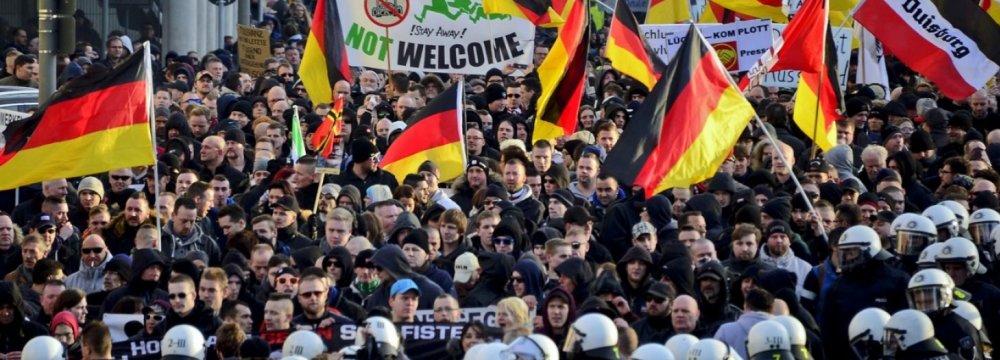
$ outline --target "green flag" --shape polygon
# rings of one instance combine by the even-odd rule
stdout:
[[[303,137],[298,114],[298,108],[295,107],[291,126],[292,128],[292,147],[290,156],[293,162],[297,162],[299,158],[305,155],[306,153]]]

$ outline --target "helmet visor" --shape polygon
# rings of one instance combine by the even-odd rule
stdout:
[[[971,240],[978,245],[982,245],[991,242],[989,238],[993,230],[997,227],[998,223],[996,222],[983,222],[979,223],[971,224],[969,228],[969,232],[971,236]]]
[[[871,334],[866,331],[865,333],[851,341],[851,349],[855,354],[857,359],[881,359],[882,350],[882,345],[880,341],[872,339]]]
[[[586,335],[579,333],[575,327],[571,326],[566,338],[562,349],[564,353],[571,354],[582,353],[582,343]]]
[[[842,270],[851,270],[860,267],[866,262],[868,257],[867,253],[867,249],[859,246],[851,246],[845,247],[838,248],[838,255],[840,262],[840,266]]]
[[[951,304],[951,295],[947,294],[944,288],[939,286],[927,286],[907,290],[907,297],[909,304],[912,309],[924,312],[933,312],[945,308]]]
[[[906,332],[905,330],[891,329],[886,328],[883,339],[883,357],[895,357],[905,349],[902,338]]]
[[[901,255],[915,256],[919,255],[922,250],[934,240],[931,235],[921,233],[905,231],[898,231],[896,238],[896,254]]]

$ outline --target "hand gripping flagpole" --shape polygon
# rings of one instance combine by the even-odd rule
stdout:
[[[153,90],[152,69],[151,54],[149,49],[150,43],[147,41],[143,43],[143,78],[146,84],[146,89],[145,93],[149,127],[151,138],[153,160],[152,167],[154,174],[154,199],[151,200],[147,199],[147,204],[151,203],[158,209],[158,205],[160,190],[160,175],[158,171],[156,138],[155,127],[155,118]],[[157,213],[154,217],[156,222],[156,226],[158,230],[162,228],[160,214]],[[157,241],[157,251],[161,250],[161,242]]]

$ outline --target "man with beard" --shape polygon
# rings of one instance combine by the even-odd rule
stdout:
[[[722,264],[715,260],[710,260],[700,266],[695,276],[700,296],[698,303],[701,310],[701,320],[708,332],[712,334],[724,323],[735,321],[741,313],[740,309],[731,304],[729,300],[729,290],[725,275],[725,270]]]
[[[155,223],[150,217],[149,203],[144,194],[140,192],[131,195],[125,205],[125,209],[111,220],[103,234],[109,249],[112,254],[129,254],[134,246],[133,238],[134,239],[139,228],[146,223]]]
[[[222,137],[213,135],[207,137],[203,140],[200,152],[200,158],[201,162],[204,167],[198,177],[203,181],[210,181],[216,175],[223,175],[228,179],[230,184],[241,184],[247,178],[245,174],[232,167],[226,159],[226,153],[227,149],[226,140]]]
[[[672,300],[677,296],[667,284],[656,282],[650,286],[645,298],[644,304],[646,311],[646,315],[630,325],[635,330],[638,337],[639,343],[646,343],[650,342],[665,343],[672,332],[671,317],[670,309]]]
[[[225,131],[224,138],[226,144],[225,149],[225,158],[228,165],[240,172],[245,174],[251,172],[254,164],[250,161],[248,161],[246,149],[246,135],[242,130],[231,128]],[[234,109],[233,113],[237,113]],[[238,186],[242,184],[234,184]],[[233,116],[231,112],[231,117]]]
[[[525,155],[520,152],[511,152],[505,159],[503,166],[503,172],[504,186],[508,194],[509,201],[522,211],[526,220],[537,224],[541,222],[543,214],[543,204],[539,201],[533,198],[531,188],[526,185],[526,171],[527,167],[530,163]]]
[[[212,236],[203,232],[196,224],[197,218],[197,205],[194,200],[182,196],[175,202],[174,217],[164,225],[161,231],[162,237],[162,251],[171,258],[181,258],[194,251],[202,251],[209,256],[209,265],[218,265],[221,261],[221,252]]]
[[[577,161],[576,166],[576,174],[577,180],[570,184],[569,189],[576,197],[583,199],[588,199],[596,192],[597,175],[600,171],[601,166],[599,156],[592,152],[584,152]]]
[[[791,248],[791,241],[795,234],[791,230],[790,226],[783,220],[772,220],[767,227],[767,239],[760,255],[761,262],[766,263],[778,268],[792,272],[796,275],[796,289],[797,293],[801,294],[803,284],[808,273],[811,271],[812,267],[809,263],[796,256],[794,252]]]
[[[967,99],[972,118],[974,127],[984,134],[1000,127],[1000,115],[995,111],[990,111],[989,106],[989,93],[985,90],[979,90]]]
[[[110,261],[112,257],[108,251],[103,239],[98,235],[89,235],[83,241],[81,245],[81,259],[82,264],[80,270],[69,275],[66,280],[67,287],[80,289],[89,294],[102,290],[104,287],[104,268]]]
[[[314,267],[305,270],[301,279],[296,297],[302,310],[302,314],[292,319],[292,327],[301,330],[309,330],[317,332],[322,336],[332,333],[335,324],[344,324],[353,322],[348,318],[338,313],[331,312],[326,306],[329,295],[331,282],[328,276],[320,269]]]
[[[755,226],[745,223],[739,223],[734,229],[732,235],[732,253],[730,257],[722,262],[731,279],[736,280],[741,279],[744,272],[752,266],[762,270],[775,268],[772,265],[761,262],[757,256],[758,251],[762,234]]]
[[[33,270],[36,264],[44,258],[50,250],[48,244],[39,234],[30,234],[24,238],[21,247],[21,252],[20,256],[22,263],[4,277],[4,280],[12,282],[19,286],[31,283]]]
[[[489,178],[490,168],[483,158],[470,156],[464,177],[460,177],[454,184],[452,188],[454,189],[455,193],[451,198],[459,207],[464,213],[468,213],[472,208],[475,193],[486,188],[489,182]]]
[[[594,216],[603,220],[606,210],[617,202],[625,199],[625,191],[621,188],[617,179],[612,175],[605,172],[601,172],[597,175],[596,192],[588,199],[593,208]]]

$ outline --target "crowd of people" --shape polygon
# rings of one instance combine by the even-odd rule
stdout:
[[[234,44],[205,55],[159,48],[156,31],[143,32],[154,54],[156,164],[41,182],[38,192],[0,214],[0,355],[30,359],[111,359],[113,331],[133,341],[160,341],[161,356],[179,359],[284,357],[382,359],[425,358],[408,350],[401,326],[422,322],[419,311],[432,311],[434,324],[461,324],[460,334],[444,342],[447,358],[590,359],[989,359],[995,354],[989,336],[1000,332],[999,212],[1000,118],[995,84],[965,99],[944,99],[920,76],[890,58],[890,87],[849,83],[843,117],[836,122],[838,146],[818,153],[790,119],[795,97],[790,89],[756,86],[745,93],[765,124],[748,126],[712,180],[651,195],[602,169],[607,153],[618,146],[619,133],[641,119],[629,119],[648,94],[646,87],[614,71],[602,56],[607,27],[590,39],[592,72],[575,133],[556,139],[531,139],[537,100],[541,91],[535,67],[548,55],[552,34],[540,29],[528,70],[510,66],[475,75],[398,72],[352,68],[354,82],[338,81],[332,92],[345,100],[340,164],[319,160],[311,141],[332,104],[308,96],[298,71],[313,4],[269,0],[261,27],[273,33],[265,73],[255,76],[237,69]],[[432,158],[411,174],[392,174],[379,167],[382,156],[417,112],[441,92],[464,83],[467,165],[460,177],[446,180]],[[127,58],[141,44],[116,31],[100,46],[84,41],[60,63],[60,83],[104,72]],[[37,62],[27,29],[12,29],[2,48],[6,67],[0,71],[0,85],[37,86]],[[290,132],[296,108],[308,153],[294,159]],[[345,324],[357,324],[354,346],[327,347]],[[139,314],[144,318],[112,330],[103,320],[106,314]],[[496,313],[492,321],[469,320],[469,309]]]

